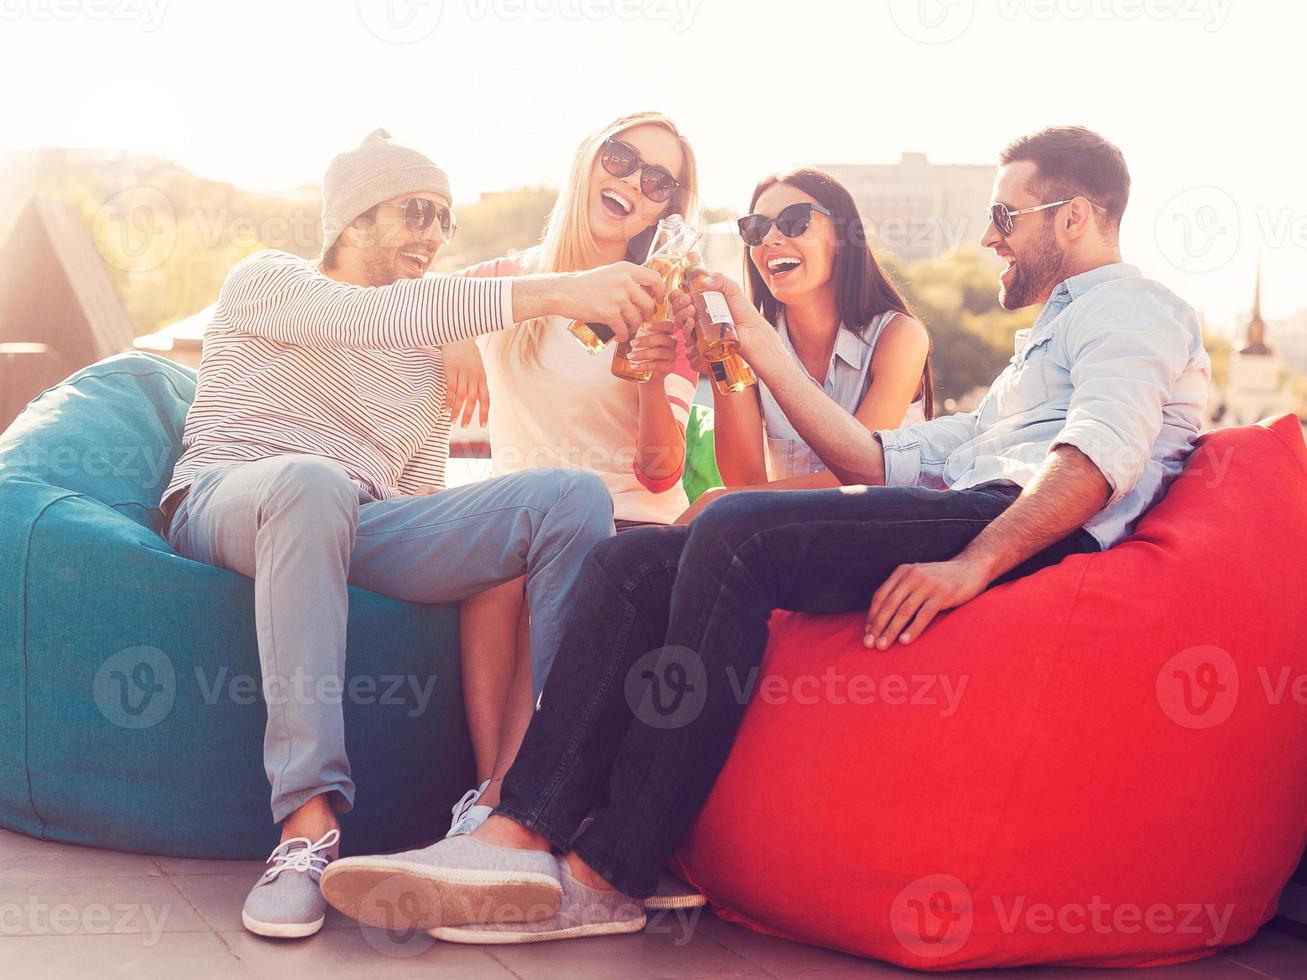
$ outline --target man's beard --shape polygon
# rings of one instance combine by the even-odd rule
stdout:
[[[1065,252],[1058,245],[1050,224],[1044,227],[1037,241],[1033,242],[1026,256],[1015,255],[1016,263],[1010,285],[1000,287],[1000,303],[1004,309],[1011,310],[1021,309],[1036,302],[1064,278]]]
[[[362,255],[364,276],[369,286],[382,286],[394,283],[398,277],[395,270],[395,261],[399,250],[376,245],[372,245],[364,250]]]

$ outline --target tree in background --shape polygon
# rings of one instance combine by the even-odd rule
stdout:
[[[1038,311],[1034,308],[1015,311],[1003,310],[998,301],[998,274],[994,263],[982,251],[962,248],[946,257],[918,260],[905,265],[893,257],[881,257],[882,262],[898,283],[932,336],[932,359],[937,399],[947,412],[950,399],[968,407],[966,396],[976,388],[987,388],[1003,369],[1013,353],[1015,331],[1031,326]]]

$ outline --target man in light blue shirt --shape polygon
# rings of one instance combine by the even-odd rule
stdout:
[[[430,897],[431,916],[408,924],[454,942],[521,942],[636,931],[645,923],[641,904],[698,813],[730,751],[748,699],[737,678],[757,676],[774,608],[822,613],[869,609],[864,643],[881,649],[915,640],[938,612],[964,604],[997,581],[1118,543],[1180,470],[1198,432],[1210,371],[1196,316],[1186,303],[1121,261],[1117,237],[1129,190],[1129,173],[1118,149],[1089,130],[1064,126],[1018,140],[1003,151],[985,243],[1005,261],[999,296],[1009,310],[1042,303],[1043,310],[977,411],[873,435],[811,379],[737,285],[716,276],[705,285],[723,292],[740,332],[742,353],[805,441],[845,486],[835,489],[740,492],[711,503],[690,525],[635,530],[594,547],[572,592],[556,664],[494,813],[475,833],[413,853],[339,860],[322,877],[329,901],[365,921],[384,925],[390,910],[375,900],[382,877]],[[692,315],[687,296],[672,299],[682,328]],[[858,230],[836,227],[841,243]],[[522,927],[526,905],[536,920]]]
[[[1178,475],[1198,433],[1210,372],[1196,314],[1185,302],[1131,265],[1115,262],[1072,275],[1056,285],[1032,328],[1017,333],[1015,354],[976,411],[932,420],[904,429],[876,433],[884,449],[884,483],[888,486],[919,486],[959,490],[1000,478],[1028,486],[1047,465],[1051,449],[1073,447],[1094,464],[1111,489],[1107,504],[1084,525],[1104,549],[1127,537],[1140,515],[1161,497],[1170,481]]]

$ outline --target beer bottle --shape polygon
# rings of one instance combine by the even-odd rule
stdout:
[[[586,323],[579,320],[574,320],[569,327],[570,331],[587,351],[593,354],[599,354],[614,337],[615,333],[609,326],[599,323]]]
[[[672,316],[670,309],[670,292],[679,287],[681,274],[686,264],[687,256],[700,235],[680,214],[671,214],[660,221],[650,244],[649,252],[644,265],[659,274],[663,278],[664,292],[649,323],[671,324]],[[651,381],[652,371],[634,369],[629,360],[631,347],[628,339],[619,344],[615,350],[611,367],[614,376],[639,383]]]
[[[697,317],[691,331],[698,356],[708,363],[710,373],[717,392],[723,394],[743,391],[756,384],[756,376],[740,355],[738,334],[725,296],[719,291],[705,288],[705,281],[711,273],[703,265],[695,263],[686,268],[682,275],[683,287],[693,300]]]

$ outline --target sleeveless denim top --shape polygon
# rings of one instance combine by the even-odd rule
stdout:
[[[878,315],[861,330],[849,330],[841,324],[825,379],[811,378],[825,393],[850,414],[855,412],[870,388],[872,362],[876,344],[885,327],[899,312],[891,310]],[[763,415],[768,479],[773,481],[801,475],[825,472],[827,468],[797,433],[764,383],[760,379],[758,386]],[[783,312],[776,327],[782,343],[796,363],[800,363],[789,337]],[[923,403],[918,399],[909,408],[901,425],[905,426],[924,421]]]

